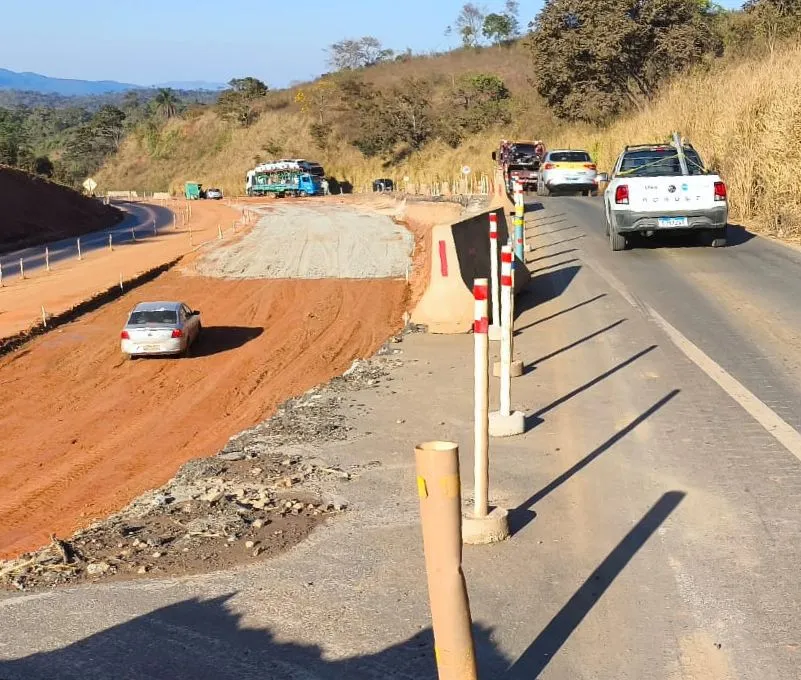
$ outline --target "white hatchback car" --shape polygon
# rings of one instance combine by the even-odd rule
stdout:
[[[552,193],[580,193],[586,196],[594,194],[598,189],[597,168],[588,152],[581,150],[552,150],[547,153],[540,166],[537,184],[537,195],[546,196]]]
[[[127,357],[162,355],[186,355],[190,347],[198,338],[202,329],[199,311],[190,309],[184,302],[145,302],[137,304],[131,312],[121,334],[121,350]]]

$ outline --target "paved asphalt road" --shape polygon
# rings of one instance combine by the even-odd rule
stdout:
[[[158,230],[172,224],[172,213],[169,209],[151,205],[144,205],[133,203],[114,203],[130,212],[128,216],[119,224],[111,228],[88,233],[80,236],[81,252],[86,253],[108,247],[108,238],[111,233],[113,244],[123,244],[131,241],[135,238],[141,240],[154,236],[153,229],[154,219]],[[49,247],[49,257],[51,263],[77,257],[77,238],[69,238],[0,255],[3,277],[11,278],[19,275],[19,262],[22,257],[25,270],[30,271],[45,266],[45,247]]]
[[[801,679],[801,623],[798,616],[801,587],[801,465],[798,441],[801,371],[801,254],[739,230],[730,247],[716,250],[673,243],[612,254],[605,240],[598,199],[553,197],[527,214],[532,287],[518,298],[515,351],[526,364],[526,374],[513,382],[512,405],[526,413],[528,429],[524,435],[491,441],[490,503],[509,509],[513,536],[501,545],[465,548],[464,558],[481,678],[503,680],[792,680]],[[460,442],[463,494],[472,494],[473,337],[411,334],[392,350],[390,375],[372,387],[340,397],[345,441],[314,441],[304,450],[330,464],[359,471],[342,489],[350,509],[287,554],[235,571],[177,579],[112,582],[40,593],[0,595],[0,679],[9,680],[112,678],[278,680],[399,680],[435,678],[412,446],[429,438]],[[497,408],[498,380],[491,380],[491,408]]]
[[[641,238],[627,251],[611,252],[604,231],[603,198],[554,197],[546,199],[542,219],[536,217],[543,202],[530,199],[528,209],[531,223],[545,225],[532,233],[560,230],[565,251],[580,247],[583,260],[609,279],[616,279],[639,306],[648,305],[796,430],[801,430],[801,252],[768,239],[755,236],[738,226],[732,225],[728,247],[721,249],[697,246],[691,237],[672,235],[651,240]],[[564,259],[572,257],[567,251]]]

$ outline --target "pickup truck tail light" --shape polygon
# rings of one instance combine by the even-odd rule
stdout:
[[[123,330],[120,335],[121,339],[127,340],[130,339],[129,333],[125,330]]]
[[[615,190],[615,204],[629,204],[629,189],[628,185],[618,185]]]
[[[714,187],[714,201],[727,201],[727,189],[725,183],[721,181],[722,182],[715,182]]]

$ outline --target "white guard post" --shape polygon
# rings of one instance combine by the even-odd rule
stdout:
[[[495,437],[504,437],[523,433],[525,429],[525,421],[523,412],[511,411],[511,374],[512,352],[512,301],[513,291],[512,268],[513,255],[511,247],[507,245],[502,248],[501,255],[501,307],[502,327],[500,373],[500,390],[499,411],[491,413],[489,417],[489,435]]]

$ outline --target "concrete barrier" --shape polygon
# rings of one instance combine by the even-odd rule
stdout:
[[[135,191],[122,191],[117,190],[113,191],[108,191],[106,195],[110,198],[115,199],[131,200],[138,197],[138,193]]]
[[[413,323],[425,325],[431,333],[451,334],[469,332],[473,326],[474,307],[473,284],[475,279],[491,278],[489,227],[489,212],[485,212],[451,225],[440,225],[433,227],[431,235],[431,264],[428,288],[410,317]],[[530,275],[524,262],[515,261],[515,293],[519,293],[530,282]],[[500,244],[506,244],[509,234],[506,217],[503,209],[494,210],[498,218],[498,236]]]
[[[168,200],[172,199],[172,195],[168,192],[154,192],[152,196],[153,200]]]

